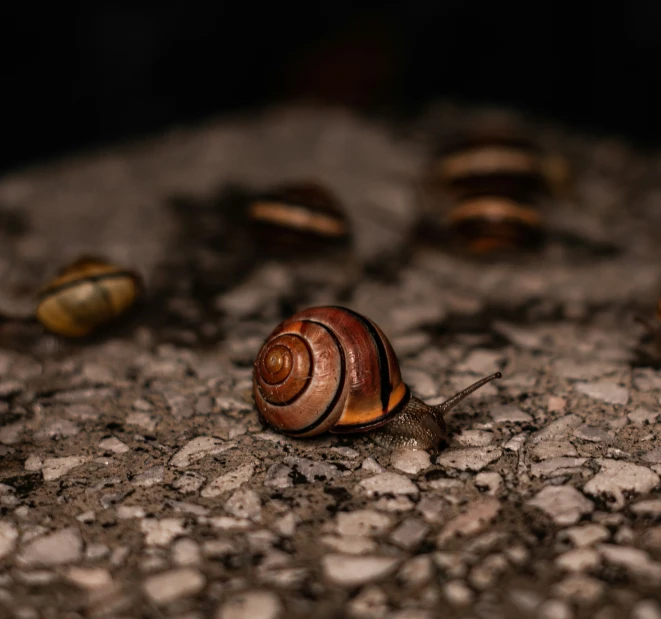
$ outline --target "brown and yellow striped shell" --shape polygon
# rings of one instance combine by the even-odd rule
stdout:
[[[503,250],[533,247],[542,240],[542,218],[539,210],[527,204],[517,202],[509,198],[497,195],[484,195],[458,201],[448,215],[449,228],[456,243],[474,253],[485,253]]]
[[[316,182],[310,181],[301,181],[283,185],[261,195],[252,200],[248,205],[247,216],[259,250],[269,253],[280,254],[299,254],[303,252],[318,252],[327,249],[345,247],[350,241],[349,221],[337,198],[327,188]]]
[[[284,433],[302,437],[320,434],[326,431],[337,433],[367,431],[384,425],[406,407],[411,397],[409,388],[403,383],[397,359],[390,343],[379,327],[369,319],[349,309],[329,306],[312,308],[299,312],[276,327],[259,351],[254,367],[253,378],[254,399],[263,421],[268,425]]]
[[[84,337],[123,314],[134,304],[142,288],[141,278],[135,273],[93,257],[82,257],[62,270],[55,279],[40,292],[40,298],[35,317],[51,332],[67,337]]]

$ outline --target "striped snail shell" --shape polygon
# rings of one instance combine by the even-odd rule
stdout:
[[[249,202],[247,215],[256,241],[257,248],[266,252],[279,255],[294,253],[317,252],[324,249],[343,248],[350,242],[349,222],[339,200],[324,185],[311,181],[301,181],[284,184],[260,195]]]
[[[458,201],[448,214],[448,226],[455,243],[476,254],[505,250],[530,249],[538,245],[544,236],[540,210],[526,203],[520,203],[509,198],[497,195],[483,195]]]
[[[328,431],[334,433],[347,433],[377,430],[372,436],[383,445],[414,446],[423,449],[438,448],[447,436],[444,414],[471,393],[486,383],[501,376],[499,372],[477,382],[439,406],[430,406],[414,397],[403,380],[394,350],[381,329],[369,319],[349,309],[331,306],[307,308],[279,324],[266,340],[256,358],[253,374],[253,394],[262,422],[283,433],[298,437],[309,437]]]
[[[41,290],[36,315],[37,320],[46,328],[52,332],[66,337],[84,337],[123,314],[135,303],[142,289],[142,281],[138,274],[94,257],[84,256],[61,270],[53,281]]]

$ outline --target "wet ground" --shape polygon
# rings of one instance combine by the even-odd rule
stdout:
[[[661,281],[661,158],[612,139],[585,136],[539,121],[533,131],[544,144],[568,157],[575,178],[571,193],[545,206],[552,241],[538,254],[495,261],[471,260],[415,240],[416,214],[426,211],[417,184],[435,142],[476,113],[439,103],[417,122],[395,126],[332,109],[284,108],[255,117],[238,117],[14,174],[0,181],[0,311],[28,317],[34,308],[34,291],[64,264],[82,254],[99,254],[140,271],[148,294],[131,318],[86,343],[67,343],[30,326],[4,325],[0,353],[0,615],[18,619],[98,617],[255,618],[296,617],[495,618],[661,618],[661,407],[661,364],[635,313],[652,319]],[[373,318],[387,334],[399,356],[405,380],[417,396],[436,404],[486,373],[502,370],[504,378],[478,391],[449,417],[451,440],[443,452],[387,452],[364,437],[286,438],[261,427],[251,400],[251,364],[263,340],[281,319],[308,305],[340,302]],[[248,240],[235,228],[236,195],[302,176],[328,183],[346,205],[355,235],[351,255],[292,262],[254,261]]]

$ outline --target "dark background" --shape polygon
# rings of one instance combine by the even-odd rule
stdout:
[[[661,96],[658,85],[661,56],[661,2],[636,0],[608,9],[608,3],[521,3],[474,0],[383,2],[370,11],[343,0],[326,3],[183,3],[163,7],[98,0],[77,5],[14,3],[0,10],[3,123],[0,172],[83,149],[154,133],[166,127],[194,122],[228,111],[251,108],[289,97],[313,96],[383,113],[413,114],[433,97],[512,104],[597,132],[617,133],[655,147],[661,140]]]

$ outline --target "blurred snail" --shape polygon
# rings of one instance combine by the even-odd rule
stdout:
[[[55,279],[40,291],[36,319],[47,329],[56,334],[67,337],[84,337],[123,314],[135,303],[142,290],[142,281],[138,274],[94,257],[83,256],[60,271]]]
[[[309,253],[346,247],[351,239],[348,220],[337,198],[325,187],[318,183],[309,181],[301,181],[282,185],[252,199],[247,206],[247,216],[258,250],[277,255]]]
[[[436,449],[447,439],[447,429],[443,417],[453,407],[481,386],[501,376],[499,372],[478,381],[438,406],[430,406],[413,396],[402,378],[396,356],[389,341],[379,327],[369,319],[349,309],[331,306],[321,306],[303,310],[279,324],[267,339],[258,353],[253,369],[253,394],[262,422],[283,433],[298,437],[314,436],[325,432],[346,433],[376,431],[371,435],[377,443],[388,446],[407,446],[422,449]]]

